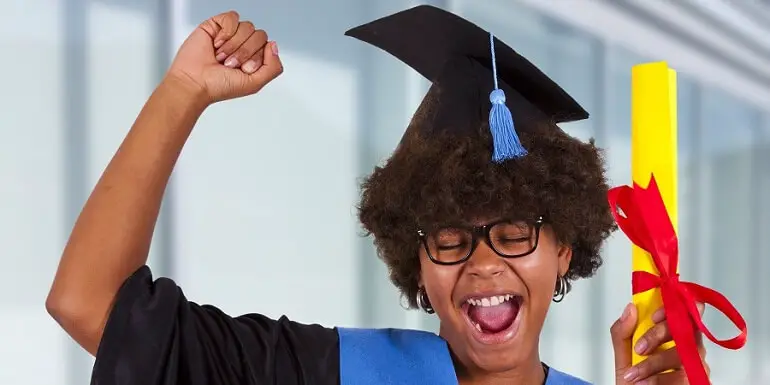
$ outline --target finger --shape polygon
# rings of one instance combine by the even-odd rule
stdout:
[[[223,45],[217,50],[216,57],[216,61],[224,61],[225,66],[232,68],[236,68],[242,63],[239,62],[232,56],[239,47],[240,47],[254,34],[255,30],[253,23],[247,21],[239,23],[236,32],[230,39],[225,41]]]
[[[633,333],[637,322],[637,314],[636,307],[632,304],[628,304],[625,308],[621,316],[612,326],[610,330],[613,345],[616,373],[622,376],[622,373],[632,365],[632,353],[631,349]]]
[[[255,92],[259,91],[265,85],[282,74],[284,69],[283,65],[279,57],[277,44],[274,41],[267,44],[264,50],[262,66],[257,69],[258,70],[249,76],[250,91]]]
[[[660,307],[651,317],[653,321],[657,324],[652,328],[641,338],[637,342],[635,349],[637,353],[642,355],[647,354],[655,349],[660,345],[670,341],[673,339],[670,333],[667,322],[663,322],[667,319],[664,308]],[[696,341],[701,357],[705,357],[706,351],[703,342],[703,334],[696,327],[695,332]],[[705,304],[696,302],[697,311],[701,317],[705,311]],[[661,325],[665,325],[665,333],[661,333]],[[647,338],[649,333],[651,338]]]
[[[681,370],[677,370],[672,372],[659,374],[648,378],[642,382],[635,383],[637,385],[684,385],[689,384],[685,372]]]
[[[234,35],[237,29],[240,17],[238,13],[234,11],[230,11],[215,16],[203,22],[199,27],[208,33],[214,42],[214,49],[219,48],[223,43]]]
[[[214,47],[215,49],[219,48],[227,41],[235,35],[239,26],[240,15],[235,11],[231,11],[218,15],[213,18],[215,22],[221,26],[221,28],[218,33],[214,38]]]
[[[235,66],[239,65],[244,66],[250,58],[255,55],[255,53],[263,48],[267,42],[267,34],[261,30],[257,30],[233,53],[225,61],[225,65],[234,69],[233,64],[235,62]],[[250,63],[248,70],[244,68],[244,72],[252,73],[258,69],[259,67]]]
[[[656,323],[659,323],[665,320],[666,320],[666,315],[664,307],[660,307],[652,316],[652,321]],[[705,304],[698,302],[696,302],[696,307],[700,316],[704,316],[703,315],[705,311]]]
[[[667,321],[664,321],[656,324],[644,333],[642,337],[639,338],[634,348],[635,352],[640,355],[646,355],[658,348],[661,345],[672,340],[672,338]]]
[[[262,66],[263,62],[264,53],[265,47],[264,47],[258,51],[243,64],[240,68],[247,74],[251,74],[255,72]]]
[[[665,371],[681,368],[681,360],[675,347],[667,350],[650,355],[643,361],[627,370],[623,375],[623,380],[630,382],[637,382]]]
[[[666,317],[665,308],[660,306],[652,316],[651,318],[654,323],[660,323],[666,320]]]

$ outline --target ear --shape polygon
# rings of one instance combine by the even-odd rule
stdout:
[[[572,258],[573,250],[571,246],[562,244],[559,247],[557,258],[558,258],[558,266],[559,276],[564,276],[569,269],[570,263]]]

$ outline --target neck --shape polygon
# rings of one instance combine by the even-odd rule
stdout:
[[[475,385],[479,384],[490,385],[542,385],[545,380],[545,372],[537,351],[529,356],[532,358],[509,370],[501,372],[489,372],[479,368],[464,364],[453,354],[452,354],[459,385]]]

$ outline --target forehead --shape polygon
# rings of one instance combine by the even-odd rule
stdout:
[[[503,216],[481,216],[477,217],[474,217],[470,220],[458,220],[450,222],[449,227],[452,224],[466,226],[472,226],[479,227],[490,224],[503,221],[507,221],[519,223],[520,222],[528,222],[523,219],[519,218],[515,218]]]
[[[479,217],[475,217],[468,223],[474,226],[481,226],[494,222],[501,220],[503,218],[499,216],[481,216]]]

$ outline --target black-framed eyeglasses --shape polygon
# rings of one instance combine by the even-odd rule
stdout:
[[[538,246],[540,231],[544,223],[544,219],[541,215],[536,221],[532,222],[517,220],[500,220],[480,226],[445,226],[426,232],[418,229],[418,237],[431,261],[440,265],[453,265],[462,263],[468,260],[477,246],[479,239],[483,239],[488,246],[496,253],[503,258],[517,258],[526,256],[534,252]]]

